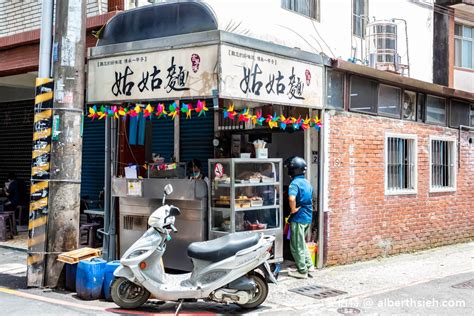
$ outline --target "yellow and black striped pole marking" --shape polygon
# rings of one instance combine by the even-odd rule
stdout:
[[[32,158],[29,218],[28,232],[27,283],[28,287],[42,287],[44,283],[45,259],[47,232],[49,182],[51,139],[53,96],[53,80],[48,78],[36,78],[36,89],[35,106]]]

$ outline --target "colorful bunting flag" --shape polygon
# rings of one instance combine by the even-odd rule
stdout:
[[[154,116],[160,119],[168,116],[174,119],[182,113],[186,114],[186,119],[191,119],[193,111],[197,113],[197,117],[205,116],[208,109],[205,101],[198,100],[195,106],[190,103],[182,103],[180,107],[175,101],[168,106],[168,111],[163,103],[158,103],[155,108],[150,104],[145,105],[139,104],[128,107],[124,107],[116,105],[108,106],[101,105],[99,109],[97,105],[89,107],[87,116],[93,120],[97,119],[101,120],[105,117],[112,117],[118,120],[121,116],[124,120],[128,117],[137,117],[141,112],[143,117],[151,119]],[[263,117],[261,111],[257,111],[254,115],[250,115],[250,108],[245,108],[238,113],[233,104],[223,109],[224,119],[235,120],[236,118],[240,122],[252,122],[252,124],[262,126],[265,122],[270,129],[277,128],[284,130],[291,126],[294,130],[314,128],[318,130],[322,127],[322,123],[318,116],[304,118],[286,117],[282,114],[278,115],[276,113]]]

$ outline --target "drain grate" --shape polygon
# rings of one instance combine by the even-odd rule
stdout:
[[[291,289],[288,291],[303,295],[313,298],[318,299],[322,299],[330,297],[339,296],[337,295],[347,294],[347,292],[342,291],[321,286],[313,285],[309,286],[307,286]]]
[[[463,289],[474,289],[474,279],[470,279],[472,280],[469,280],[459,284],[453,285],[452,288]]]

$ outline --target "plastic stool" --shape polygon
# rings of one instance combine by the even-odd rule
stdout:
[[[18,235],[18,233],[16,223],[16,216],[14,211],[6,211],[8,212],[4,212],[4,213],[9,215],[12,225],[12,231],[13,235]]]
[[[87,245],[92,248],[95,248],[97,243],[96,238],[97,230],[102,226],[98,223],[87,223],[89,224],[84,224],[80,226],[80,238],[81,240],[80,244],[83,245]],[[87,240],[86,242],[82,242],[82,237],[87,234]]]
[[[12,225],[11,218],[9,214],[1,213],[0,216],[0,241],[5,241],[8,239],[13,239]]]

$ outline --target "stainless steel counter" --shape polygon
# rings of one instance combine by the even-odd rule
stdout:
[[[176,218],[177,234],[172,234],[172,239],[167,245],[167,250],[163,259],[165,267],[179,270],[192,271],[192,262],[187,256],[187,247],[191,242],[208,240],[207,222],[208,212],[206,181],[198,180],[176,179],[136,179],[112,178],[112,195],[119,198],[120,218],[119,222],[120,240],[120,256],[147,230],[147,221],[150,214],[161,206],[165,184],[171,184],[174,189],[173,193],[167,197],[167,204],[175,205],[181,209],[181,215]]]

